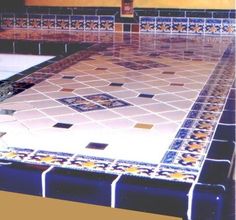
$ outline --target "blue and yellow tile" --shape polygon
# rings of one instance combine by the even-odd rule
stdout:
[[[42,28],[45,29],[55,29],[55,23],[56,25],[55,19],[55,15],[43,15],[42,18]]]
[[[208,34],[221,34],[222,24],[222,23],[221,19],[206,19],[205,24],[205,33]]]
[[[79,16],[71,16],[71,20],[70,29],[73,30],[84,30],[85,26],[85,20],[84,16],[83,16],[77,15]]]
[[[28,19],[27,15],[23,14],[25,15],[16,15],[15,20],[15,28],[27,28],[28,26]]]
[[[85,30],[88,31],[99,31],[99,22],[100,24],[99,20],[99,16],[85,16]]]
[[[18,148],[4,148],[0,150],[0,159],[12,160],[16,161],[20,161],[24,160],[32,153],[33,153],[34,150],[30,149]]]
[[[55,165],[62,166],[62,165],[67,163],[69,159],[73,156],[73,154],[57,152],[43,151],[42,150],[34,153],[34,154],[27,158],[26,162],[31,163],[50,165]]]
[[[156,21],[155,17],[140,17],[140,32],[155,32]]]
[[[56,29],[67,30],[69,29],[69,16],[63,15],[57,15],[56,18]]]
[[[155,168],[158,165],[153,164],[141,163],[129,161],[122,160],[118,160],[115,164],[113,164],[109,171],[115,172],[116,173],[120,173],[130,175],[144,176],[151,177],[154,172]]]
[[[100,31],[114,31],[114,26],[115,20],[114,16],[100,16]]]
[[[156,31],[160,33],[171,33],[171,25],[172,23],[171,18],[159,17],[157,17],[156,20]]]
[[[169,180],[171,180],[183,182],[193,182],[197,177],[197,170],[185,167],[181,168],[182,167],[177,167],[165,165],[161,165],[159,169],[156,171],[155,176],[157,178]]]
[[[209,143],[207,142],[201,142],[192,140],[176,139],[172,142],[170,149],[178,151],[181,151],[193,153],[204,154],[208,148],[209,147]]]
[[[72,105],[70,107],[75,110],[81,112],[93,111],[97,110],[101,110],[105,109],[105,108],[101,106],[91,102],[87,102],[86,104]]]
[[[234,19],[223,19],[222,24],[222,34],[225,34],[230,35],[234,34],[236,30],[236,26],[235,21]]]
[[[188,25],[187,22],[188,22],[187,18],[173,18],[172,21],[172,33],[187,33],[187,29]]]
[[[3,14],[2,17],[2,27],[7,28],[13,28],[15,25],[15,18],[14,14]]]
[[[199,34],[204,34],[204,28],[205,30],[204,23],[204,19],[200,18],[189,18],[188,31],[188,33]]]
[[[37,15],[31,14],[33,15],[29,15],[29,28],[39,29],[41,28],[41,24],[42,18],[41,20],[41,15]]]

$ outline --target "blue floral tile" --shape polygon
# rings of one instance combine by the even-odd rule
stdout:
[[[197,173],[198,173],[196,169],[194,169],[187,167],[177,167],[165,165],[161,165],[159,169],[156,171],[155,176],[156,177],[162,179],[178,181],[183,182],[193,182],[197,177]]]
[[[181,151],[193,153],[204,154],[208,148],[209,147],[209,143],[207,142],[202,142],[191,140],[175,139],[171,145],[170,149],[178,151]]]
[[[108,94],[102,93],[101,94],[97,94],[85,96],[83,97],[85,98],[92,101],[96,102],[100,102],[105,101],[116,99],[116,98]]]
[[[141,163],[129,161],[122,160],[118,160],[115,164],[113,164],[109,171],[115,172],[116,173],[120,173],[128,175],[146,176],[151,177],[154,172],[155,168],[158,165],[153,164]]]
[[[100,31],[114,31],[114,26],[115,20],[114,16],[100,16]]]
[[[169,164],[179,166],[189,167],[196,168],[200,168],[202,161],[203,163],[204,156],[199,154],[190,153],[186,153],[175,151],[168,151],[165,155],[161,163]]]
[[[58,99],[56,100],[58,101],[65,105],[74,105],[83,104],[87,104],[91,103],[87,100],[79,96],[74,96],[76,97],[70,97]]]
[[[227,19],[223,19],[222,24],[222,34],[225,34],[230,35],[235,33],[236,29],[236,27],[235,20],[231,19],[233,20]]]
[[[29,156],[26,160],[26,162],[36,164],[49,165],[53,165],[62,166],[62,165],[67,163],[69,159],[73,156],[73,154],[57,152],[44,151],[40,150],[42,151],[38,151],[32,155]]]
[[[205,27],[204,24],[204,19],[200,18],[189,18],[188,31],[188,33],[199,34],[203,34],[204,32]]]
[[[72,105],[70,107],[75,110],[81,112],[86,112],[90,111],[101,110],[105,109],[105,108],[101,106],[91,102],[87,102],[86,104]]]
[[[187,22],[188,22],[187,18],[173,18],[172,23],[172,33],[187,33],[187,29],[188,25]]]
[[[157,17],[156,20],[156,31],[160,33],[171,33],[171,25],[172,23],[171,18]]]
[[[0,150],[0,159],[12,160],[21,161],[27,158],[34,150],[30,149],[18,148],[4,148]]]
[[[104,107],[109,108],[111,108],[124,107],[132,105],[124,101],[120,100],[106,100],[104,101],[97,102]]]
[[[85,20],[84,16],[79,16],[80,15],[76,16],[71,16],[71,30],[84,30],[85,26]]]
[[[183,124],[182,127],[183,128],[193,129],[206,130],[213,130],[215,127],[217,122],[215,121],[208,121],[200,120],[186,119]]]
[[[76,155],[76,157],[71,158],[69,162],[65,166],[72,169],[86,170],[97,171],[107,171],[108,167],[112,164],[114,160],[112,159],[100,158],[96,157],[92,157],[81,155]]]
[[[155,32],[155,26],[156,24],[155,17],[140,17],[140,32]]]
[[[221,32],[222,26],[221,22],[222,23],[221,19],[206,19],[205,24],[205,33],[208,34],[220,34]]]
[[[29,28],[40,29],[41,27],[41,15],[32,14],[30,15],[29,16],[29,26],[28,24]]]
[[[25,15],[16,15],[15,20],[15,28],[27,28],[28,26],[28,19],[27,15],[23,14]]]
[[[42,28],[45,29],[55,29],[55,23],[56,25],[55,19],[55,15],[43,15],[42,18]]]
[[[56,18],[56,27],[57,29],[68,30],[69,28],[69,16],[63,15],[57,15]]]
[[[196,141],[209,141],[209,140],[211,137],[213,133],[212,131],[204,130],[200,130],[194,129],[196,130],[184,129],[180,129],[177,134],[176,137],[176,138],[183,139],[190,139]]]
[[[13,28],[15,25],[15,21],[14,14],[3,14],[2,17],[2,27],[7,28]]]
[[[213,104],[208,104],[196,103],[192,106],[191,110],[196,111],[216,112],[221,112],[223,108],[223,105]]]
[[[225,97],[221,98],[223,97],[207,97],[201,96],[197,98],[196,103],[204,103],[217,104],[221,105],[221,104],[223,105],[225,101],[226,98]]]
[[[97,16],[85,16],[85,30],[88,31],[98,31],[99,29],[99,17]]]

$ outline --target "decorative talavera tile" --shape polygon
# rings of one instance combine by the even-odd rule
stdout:
[[[205,33],[208,34],[219,34],[221,33],[222,25],[222,20],[220,19],[206,19],[205,24]]]
[[[190,119],[186,119],[182,125],[182,128],[194,129],[205,130],[209,130],[209,131],[214,129],[216,125],[217,122],[215,121],[206,121],[202,120],[202,121]]]
[[[219,97],[223,97],[227,96],[229,90],[229,86],[225,85],[224,86],[222,85],[221,87],[217,86],[210,86],[208,85],[204,87],[200,94],[200,96],[206,96]]]
[[[27,158],[26,162],[33,163],[49,165],[57,165],[61,166],[67,162],[73,155],[68,153],[55,152],[43,151],[38,151],[32,155],[31,156]]]
[[[71,30],[84,30],[85,26],[85,20],[84,16],[79,16],[80,15],[76,16],[71,16]]]
[[[186,152],[195,153],[204,154],[208,148],[209,147],[209,143],[207,142],[203,142],[191,140],[175,139],[172,143],[170,149],[178,151],[182,151]]]
[[[55,29],[55,15],[43,15],[42,18],[42,28],[45,29]]]
[[[29,28],[40,29],[41,27],[41,15],[35,15],[37,14],[33,15],[34,14],[30,15],[29,16],[29,22],[28,26]]]
[[[26,14],[21,14],[23,15],[16,15],[15,20],[15,28],[27,28],[28,26],[28,21],[27,21],[28,19]]]
[[[110,159],[102,158],[92,157],[81,155],[77,155],[77,156],[71,159],[66,166],[67,167],[73,169],[85,170],[100,171],[107,171],[109,166],[111,165],[114,160]]]
[[[12,160],[16,161],[20,161],[26,159],[33,151],[32,149],[16,148],[4,148],[0,150],[0,159]]]
[[[190,153],[186,152],[172,151],[168,151],[165,155],[162,161],[162,163],[174,165],[178,166],[182,166],[195,168],[199,168],[201,166],[201,162],[202,164],[204,158],[203,155],[199,154]]]
[[[196,141],[209,141],[213,134],[213,132],[212,131],[204,130],[199,130],[195,129],[191,130],[192,129],[185,129],[183,128],[179,130],[176,136],[176,138],[183,139],[190,139]]]
[[[200,18],[189,18],[188,31],[188,33],[199,34],[203,34],[205,29],[204,23],[204,19]]]
[[[172,19],[170,18],[161,17],[157,17],[156,20],[156,31],[159,33],[170,33],[171,31],[171,27]]]
[[[190,111],[188,115],[187,114],[187,118],[189,118],[201,120],[208,121],[208,120],[213,121],[217,121],[219,119],[220,115],[220,113],[218,112],[212,112],[196,111]]]
[[[120,173],[129,175],[133,175],[142,176],[151,177],[154,172],[155,168],[158,165],[153,164],[141,163],[129,161],[121,160],[120,160],[113,164],[111,169],[109,170],[116,173]]]
[[[85,16],[85,30],[90,31],[98,31],[99,29],[99,17],[97,16]]]
[[[3,14],[2,17],[2,27],[7,28],[13,28],[15,24],[15,21],[14,14]]]
[[[223,19],[222,24],[222,34],[230,35],[235,33],[236,29],[236,27],[235,20],[233,19]]]
[[[217,104],[221,104],[223,105],[225,101],[226,97],[206,97],[203,96],[199,97],[196,101],[196,103],[204,103]]]
[[[69,28],[69,16],[65,15],[57,15],[56,18],[56,29],[68,30]]]
[[[187,33],[188,21],[188,19],[186,18],[173,18],[172,23],[172,33]]]
[[[187,167],[179,168],[181,167],[176,167],[165,165],[161,165],[159,169],[156,171],[155,176],[156,177],[162,179],[172,180],[176,181],[187,182],[192,182],[196,179],[197,175],[197,171],[194,169],[192,169]]]
[[[154,17],[140,17],[140,32],[155,32],[156,18]]]
[[[217,112],[221,112],[223,108],[223,105],[214,104],[196,103],[192,106],[192,108],[190,109],[194,110],[198,111],[198,110],[202,111]]]
[[[101,16],[100,19],[100,31],[114,31],[114,23],[115,21],[114,16]]]

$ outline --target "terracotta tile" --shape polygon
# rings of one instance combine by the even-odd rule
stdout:
[[[115,23],[115,32],[123,32],[123,24],[121,23]]]

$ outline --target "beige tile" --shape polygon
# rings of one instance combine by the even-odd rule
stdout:
[[[146,124],[142,123],[138,123],[133,127],[136,128],[145,129],[149,129],[153,128],[153,124]]]

